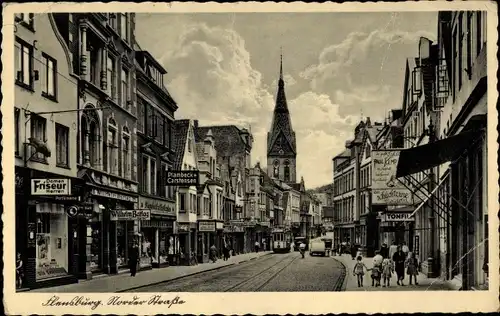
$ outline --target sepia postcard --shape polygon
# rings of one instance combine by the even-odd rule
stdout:
[[[499,223],[497,75],[497,4],[488,1],[333,3],[275,2],[205,3],[7,3],[3,5],[2,46],[2,129],[4,306],[6,315],[47,314],[294,314],[428,312],[490,312],[499,311]]]

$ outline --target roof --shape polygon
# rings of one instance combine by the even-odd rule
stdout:
[[[205,138],[207,133],[211,130],[215,141],[215,148],[219,156],[230,156],[243,153],[246,151],[246,145],[241,136],[240,135],[241,130],[237,127],[233,125],[227,125],[223,126],[211,126],[197,127],[195,131],[195,137],[196,141],[203,141]]]
[[[344,157],[351,157],[351,150],[350,148],[346,148],[343,152],[338,155],[334,157],[334,159]]]
[[[173,149],[175,152],[175,157],[173,167],[174,170],[181,170],[187,138],[189,127],[189,119],[184,119],[182,120],[175,120],[173,123],[173,129],[174,133],[173,142]]]
[[[268,135],[267,144],[267,150],[268,156],[272,153],[276,154],[274,148],[274,146],[281,134],[291,147],[286,149],[292,152],[286,154],[297,154],[295,132],[293,131],[290,113],[287,104],[283,77],[282,62],[281,58],[280,67],[280,74],[278,84],[278,88],[272,122],[270,131]]]
[[[323,214],[323,218],[333,218],[334,216],[334,207],[332,206],[323,206],[322,208]]]

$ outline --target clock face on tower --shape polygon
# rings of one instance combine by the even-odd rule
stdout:
[[[280,155],[283,155],[284,153],[283,149],[280,149],[279,152]]]

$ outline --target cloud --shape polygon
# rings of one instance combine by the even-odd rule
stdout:
[[[318,56],[318,62],[306,68],[300,73],[300,77],[309,81],[311,90],[331,95],[334,102],[344,105],[339,111],[340,115],[358,114],[362,111],[369,115],[383,115],[382,107],[387,110],[401,104],[393,98],[400,95],[399,91],[393,91],[394,87],[398,87],[402,85],[403,70],[405,58],[418,55],[418,41],[421,37],[434,38],[433,34],[422,31],[412,32],[375,30],[370,33],[356,32],[349,33],[342,42],[325,47]]]
[[[252,151],[252,162],[260,161],[265,167],[266,157],[267,133],[270,127],[274,105],[275,87],[268,87],[262,81],[261,73],[252,68],[250,55],[245,46],[245,41],[234,30],[217,27],[210,27],[205,24],[190,24],[181,29],[176,44],[165,48],[167,52],[160,60],[169,70],[169,80],[167,86],[179,106],[176,118],[197,118],[201,124],[233,124],[247,127],[251,124],[251,130],[254,137],[254,147]],[[298,176],[304,176],[308,187],[320,185],[331,182],[331,158],[343,149],[344,141],[360,118],[353,116],[340,116],[339,105],[333,103],[328,95],[311,91],[307,91],[288,101],[294,129],[296,133],[298,150]],[[285,74],[286,87],[295,85],[296,81],[291,75]]]

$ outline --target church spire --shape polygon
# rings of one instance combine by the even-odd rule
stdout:
[[[280,83],[283,82],[283,58],[282,47],[280,47],[280,70],[279,79]]]

